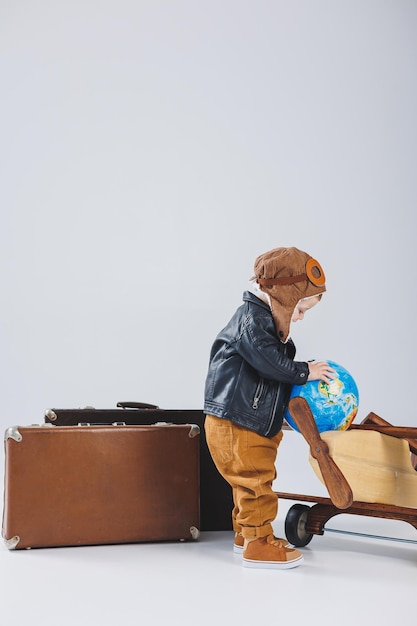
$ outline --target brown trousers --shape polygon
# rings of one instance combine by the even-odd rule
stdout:
[[[278,499],[272,488],[272,484],[276,476],[275,462],[278,448],[283,436],[282,430],[273,438],[268,438],[235,424],[228,420],[218,418],[207,414],[205,422],[206,439],[213,460],[220,473],[231,486],[233,492],[234,508],[232,512],[233,529],[237,532],[241,532],[245,538],[254,538],[263,537],[273,533],[272,523],[276,517],[278,509]]]

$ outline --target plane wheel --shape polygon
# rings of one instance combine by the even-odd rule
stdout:
[[[289,542],[296,547],[302,547],[307,545],[313,537],[313,534],[306,532],[306,525],[309,511],[311,507],[301,504],[295,504],[288,510],[285,522],[285,533]]]

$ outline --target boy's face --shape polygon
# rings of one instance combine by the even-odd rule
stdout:
[[[293,314],[291,320],[292,323],[305,319],[304,318],[305,313],[318,303],[320,299],[320,296],[314,296],[309,298],[303,299],[298,302],[296,306]]]

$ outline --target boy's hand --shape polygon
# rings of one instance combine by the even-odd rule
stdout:
[[[329,366],[327,362],[323,361],[319,362],[312,361],[308,362],[309,372],[308,381],[318,380],[322,380],[327,383],[330,384],[334,378],[336,378],[337,374],[335,370]]]

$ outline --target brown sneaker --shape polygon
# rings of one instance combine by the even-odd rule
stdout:
[[[238,554],[242,554],[243,550],[244,542],[244,538],[241,532],[237,532],[236,534],[235,532],[234,544],[233,549],[234,553]]]
[[[296,567],[302,563],[303,557],[299,551],[293,548],[288,548],[284,547],[279,539],[276,539],[273,534],[250,541],[243,550],[242,566],[252,568],[264,568],[283,569]]]
[[[239,533],[235,533],[235,536],[233,549],[234,553],[238,554],[242,554],[243,552],[244,542],[244,538],[241,532],[237,532]],[[290,545],[287,539],[275,538],[276,541],[280,542],[283,547],[289,547]]]

